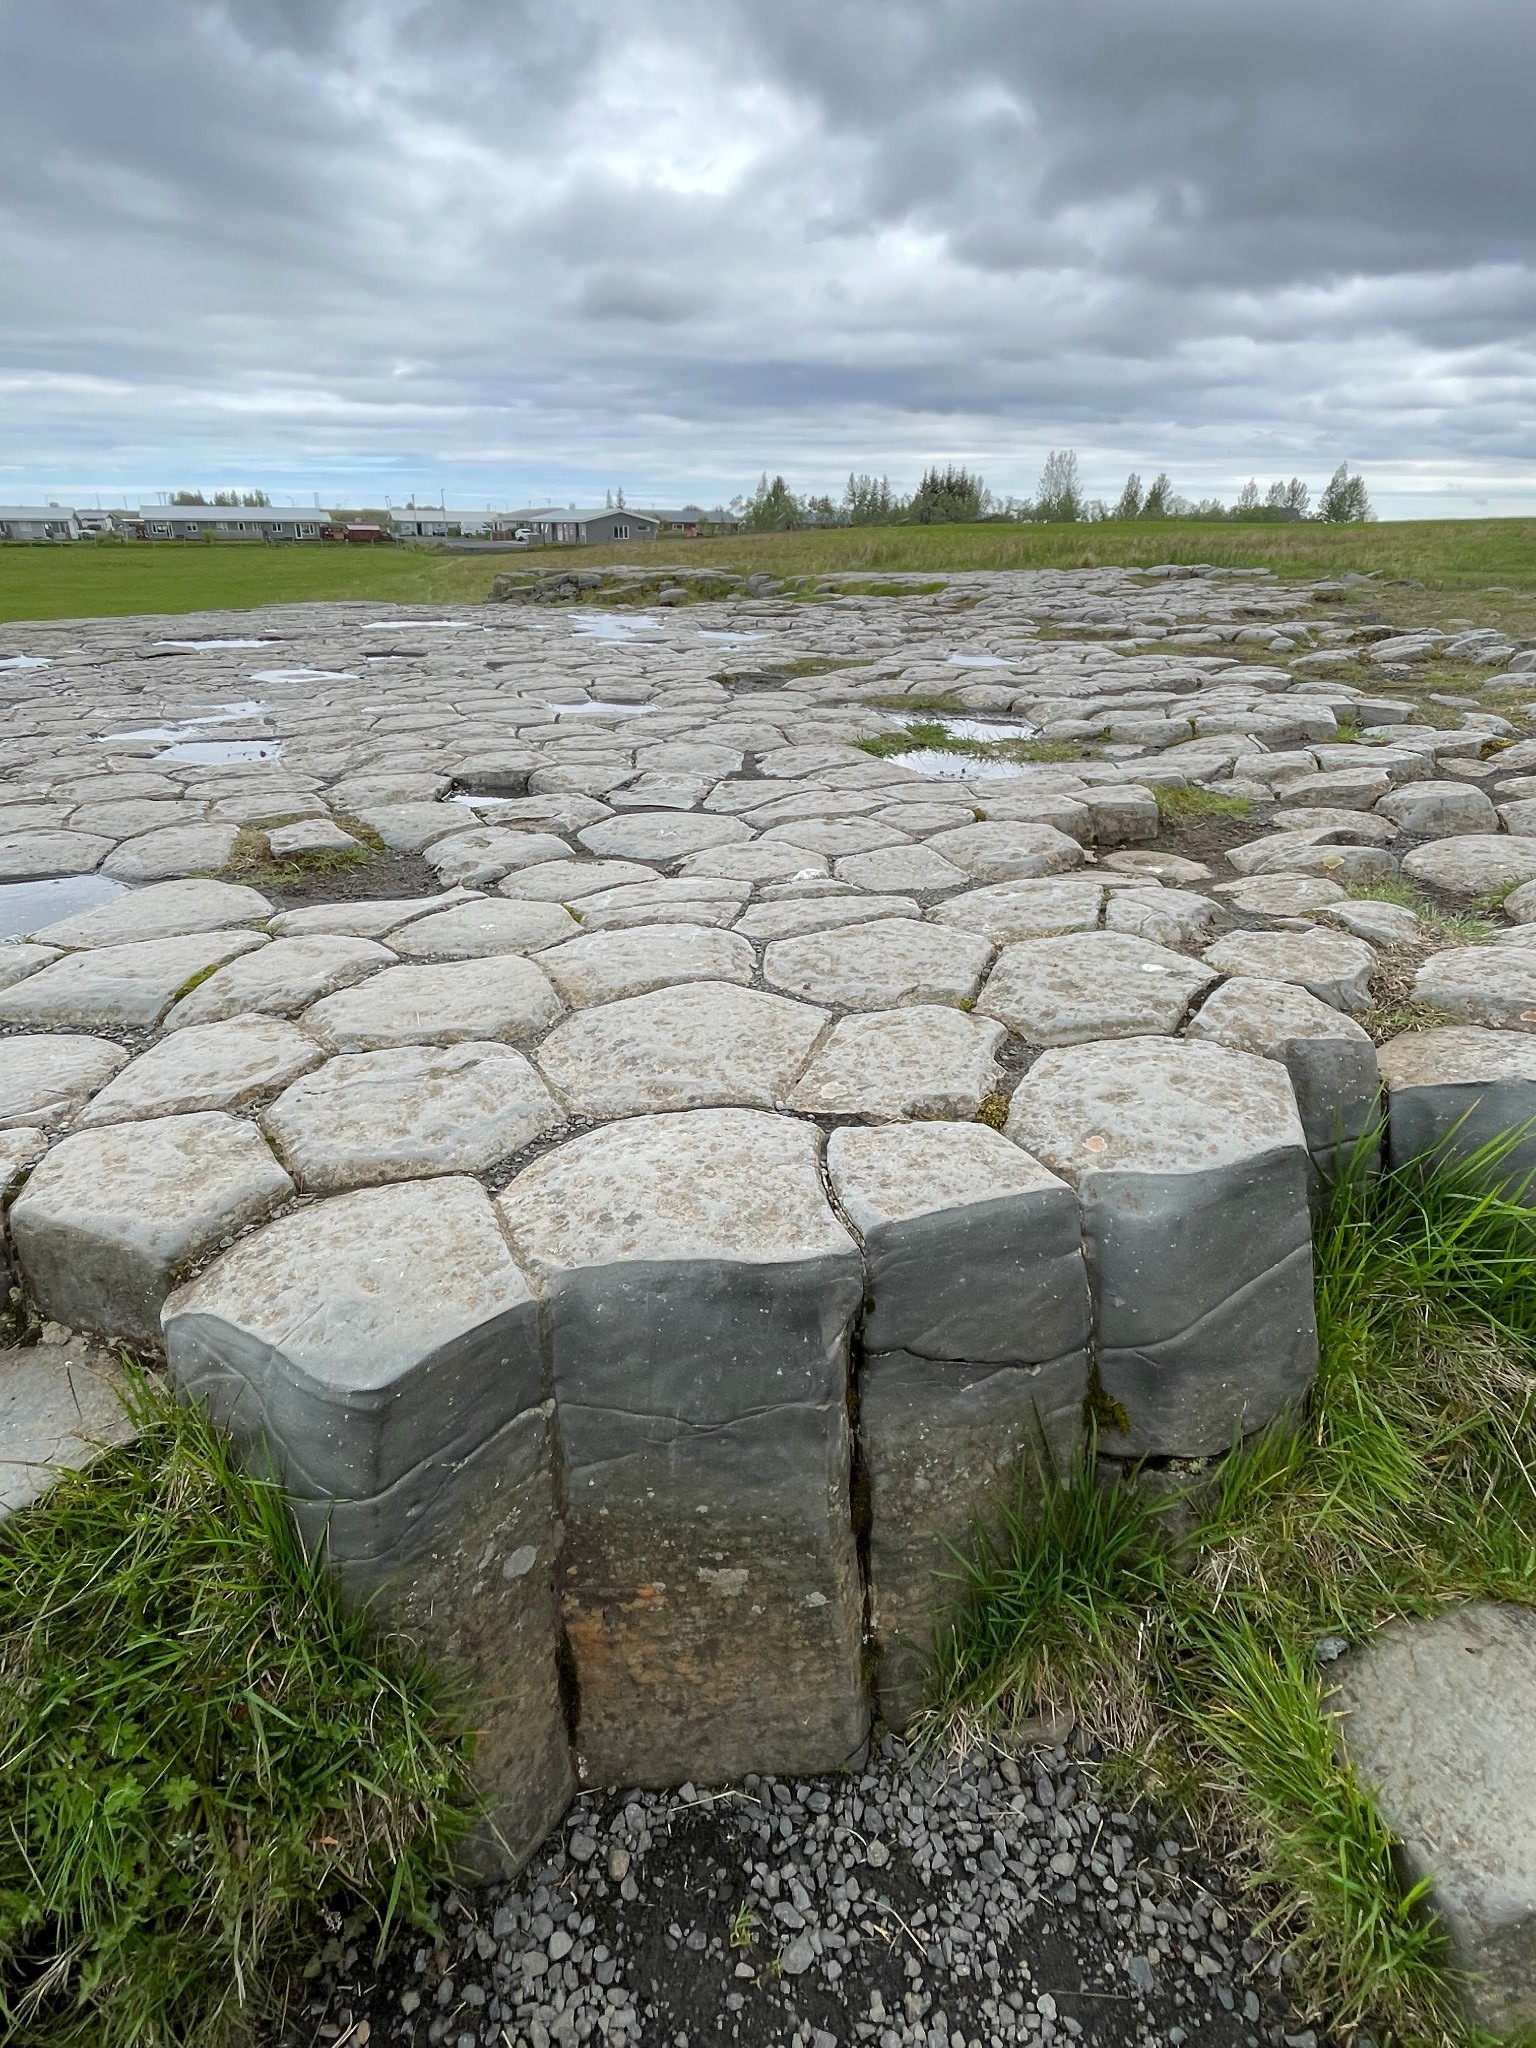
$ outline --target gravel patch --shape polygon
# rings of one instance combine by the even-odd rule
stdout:
[[[801,1782],[749,1776],[728,1790],[586,1794],[517,1885],[460,1892],[439,1902],[440,1940],[402,1934],[380,1969],[338,1922],[298,1993],[282,2047],[407,2043],[416,2048],[563,2048],[577,2041],[691,2048],[717,2043],[794,2048],[992,2048],[992,2044],[1078,2042],[1112,2048],[1320,2048],[1318,2034],[1293,2015],[1284,1996],[1292,1959],[1255,1940],[1208,1859],[1144,1807],[1122,1812],[1101,1786],[1094,1761],[1062,1749],[1024,1757],[922,1757],[888,1736],[861,1773]]]

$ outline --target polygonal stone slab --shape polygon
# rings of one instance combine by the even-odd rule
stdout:
[[[1469,2018],[1502,2038],[1524,2032],[1536,2017],[1536,1616],[1514,1605],[1478,1602],[1388,1624],[1342,1661],[1325,1705],[1338,1719],[1340,1745],[1357,1778],[1369,1790],[1397,1843],[1408,1883],[1429,1882],[1428,1904],[1449,1938],[1450,1961],[1465,1978]]]
[[[1536,879],[1536,839],[1512,834],[1465,835],[1431,842],[1413,849],[1403,858],[1402,871],[1415,881],[1428,884],[1460,897],[1479,897]]]
[[[924,843],[980,882],[988,883],[1053,874],[1082,866],[1084,852],[1076,840],[1048,825],[989,821],[934,835]]]
[[[497,883],[497,893],[510,899],[564,903],[580,902],[596,893],[658,879],[655,870],[640,863],[614,860],[572,859],[514,871]]]
[[[0,946],[0,991],[8,988],[63,956],[58,948],[8,940]]]
[[[780,1107],[827,1021],[826,1012],[764,992],[718,983],[695,983],[606,1004],[571,1018],[547,1038],[536,1055],[542,1073],[573,1113],[595,1117],[626,1117],[667,1110],[735,1104],[764,1109]]]
[[[1498,818],[1491,800],[1483,791],[1467,783],[1455,781],[1418,780],[1391,791],[1375,803],[1374,810],[1417,838],[1437,840],[1452,836],[1493,834],[1498,831]]]
[[[275,1092],[322,1062],[322,1050],[299,1027],[277,1018],[251,1017],[215,1024],[190,1026],[160,1041],[131,1062],[80,1113],[76,1121],[82,1127],[202,1111],[238,1109]]]
[[[539,964],[570,1009],[581,1009],[689,981],[750,983],[756,971],[756,955],[744,939],[716,928],[672,923],[580,935],[539,954]]]
[[[1062,1045],[1097,1039],[1172,1034],[1181,1024],[1191,1001],[1217,978],[1214,971],[1162,947],[1127,934],[1086,932],[1018,943],[1004,950],[977,1001],[979,1011],[1000,1019],[1013,1033],[1035,1044]]]
[[[801,1114],[857,1116],[873,1122],[933,1117],[971,1118],[999,1080],[996,1055],[1005,1035],[1001,1026],[949,1007],[921,1005],[842,1018],[814,1056],[788,1098],[788,1108]]]
[[[271,915],[271,905],[263,895],[248,887],[211,880],[173,880],[141,888],[59,921],[33,936],[39,943],[74,949],[150,941],[185,934],[213,931],[264,920]]]
[[[752,940],[773,940],[891,917],[917,918],[921,913],[915,900],[898,896],[874,897],[854,892],[759,903],[744,911],[731,928],[740,936]]]
[[[92,1330],[109,1337],[153,1344],[159,1342],[159,1310],[179,1270],[233,1232],[265,1217],[294,1190],[253,1125],[224,1114],[207,1112],[81,1131],[58,1142],[36,1169],[10,1212],[17,1257],[31,1292],[47,1316],[72,1328]]]
[[[0,884],[95,871],[115,843],[108,837],[61,831],[0,834]]]
[[[559,1018],[563,1007],[547,980],[533,963],[518,955],[497,955],[483,960],[393,967],[373,977],[365,984],[324,998],[305,1013],[303,1023],[331,1051],[358,1052],[409,1044],[447,1044],[476,1039],[516,1040],[534,1037]]]
[[[50,1033],[9,1037],[0,1042],[0,1127],[31,1127],[49,1130],[70,1119],[93,1092],[105,1085],[127,1061],[129,1055],[118,1045],[92,1037]]]
[[[376,1600],[383,1615],[471,1681],[479,1717],[474,1770],[514,1869],[564,1811],[573,1780],[556,1672],[558,1625],[553,1584],[558,1540],[551,1490],[536,1303],[502,1236],[485,1192],[470,1180],[446,1179],[355,1192],[305,1208],[245,1240],[166,1305],[165,1334],[172,1375],[231,1431],[248,1458],[276,1465],[309,1541],[321,1542],[349,1597]]]
[[[805,847],[765,841],[756,841],[709,848],[687,856],[679,866],[680,875],[731,879],[757,883],[808,877],[826,873],[829,865],[826,856]]]
[[[605,820],[585,828],[576,835],[583,846],[599,857],[667,864],[703,849],[751,839],[752,829],[739,818],[688,813],[639,814]]]
[[[592,1783],[724,1782],[749,1767],[795,1774],[836,1767],[860,1746],[868,1722],[859,1667],[862,1604],[849,1503],[848,1337],[863,1289],[860,1255],[829,1207],[818,1176],[818,1134],[809,1126],[742,1110],[639,1119],[571,1141],[527,1167],[499,1200],[507,1232],[545,1288],[566,1483],[565,1620],[579,1690],[578,1754]]]
[[[445,1174],[481,1173],[530,1144],[562,1128],[566,1119],[527,1060],[509,1047],[494,1043],[440,1047],[414,1046],[338,1057],[294,1082],[263,1115],[262,1126],[302,1192],[311,1193]]]
[[[441,910],[485,901],[483,895],[463,889],[453,889],[436,896],[407,899],[354,899],[306,906],[277,914],[269,922],[269,931],[282,938],[326,934],[382,940],[399,928]]]
[[[1211,993],[1186,1029],[1187,1040],[1202,1040],[1282,1062],[1290,1074],[1310,1154],[1321,1171],[1332,1175],[1342,1158],[1349,1158],[1377,1121],[1380,1094],[1376,1051],[1366,1031],[1346,1016],[1293,983],[1234,976]]]
[[[669,922],[724,927],[733,923],[751,893],[751,884],[728,878],[686,877],[618,887],[578,899],[584,931],[616,930]]]
[[[1221,921],[1218,908],[1207,896],[1166,886],[1139,890],[1114,891],[1105,907],[1104,929],[1127,934],[1170,948],[1201,943]]]
[[[766,947],[762,972],[767,983],[811,1000],[854,1010],[880,1010],[908,1004],[958,1003],[973,998],[992,953],[989,942],[973,934],[894,918],[780,941]]]
[[[1413,988],[1414,1000],[1442,1013],[1450,1022],[1527,1032],[1536,1030],[1536,946],[1486,946],[1453,947],[1431,956],[1418,971]]]
[[[376,834],[386,847],[397,852],[418,853],[436,842],[465,830],[463,806],[434,802],[363,805],[354,814]]]
[[[773,825],[764,834],[764,843],[804,848],[829,857],[849,856],[910,845],[909,836],[896,827],[866,818],[843,818],[822,816],[802,819]]]
[[[345,936],[315,936],[274,939],[255,955],[228,963],[175,1003],[163,1022],[167,1031],[254,1014],[289,1015],[319,999],[396,963],[396,954],[375,941]]]
[[[1106,885],[1098,879],[1074,876],[1055,880],[1025,880],[989,885],[953,897],[929,912],[931,921],[974,931],[998,945],[1099,927]]]
[[[1370,978],[1378,963],[1374,949],[1362,939],[1318,928],[1300,932],[1231,932],[1206,949],[1204,960],[1224,974],[1263,980],[1296,982],[1322,1001],[1347,1012],[1363,1009],[1370,1003]]]
[[[1220,883],[1213,888],[1212,894],[1246,915],[1284,918],[1309,917],[1322,909],[1345,900],[1345,891],[1338,883],[1317,876],[1261,875],[1233,883]]]
[[[193,875],[225,868],[233,851],[238,830],[234,825],[196,824],[158,830],[124,841],[101,863],[101,871],[125,882],[148,882]]]
[[[0,1022],[60,1026],[153,1028],[184,989],[218,965],[267,945],[266,937],[249,931],[175,937],[96,949],[67,955],[0,995]]]
[[[1458,1163],[1498,1139],[1512,1140],[1499,1157],[1486,1163],[1485,1179],[1498,1186],[1518,1189],[1536,1174],[1536,1037],[1527,1032],[1452,1026],[1404,1034],[1384,1044],[1377,1055],[1388,1094],[1388,1148],[1393,1167],[1430,1156]]]
[[[1266,1423],[1304,1392],[1317,1368],[1305,1140],[1288,1076],[1276,1062],[1206,1044],[1147,1040],[1079,1046],[1043,1054],[1014,1091],[1006,1134],[1078,1188],[1096,1312],[1100,1381],[1119,1418],[1101,1435],[1102,1448],[1116,1455],[1210,1457]]]
[[[534,952],[576,935],[581,927],[559,903],[517,902],[494,898],[475,900],[416,919],[391,934],[390,946],[402,959],[473,959],[504,952]]]
[[[138,1431],[123,1403],[128,1384],[113,1355],[75,1339],[67,1344],[39,1343],[23,1348],[0,1350],[0,1520],[44,1496],[61,1471],[85,1468],[106,1447],[130,1443]]]
[[[855,854],[836,861],[837,877],[865,890],[892,893],[915,892],[921,893],[963,887],[970,879],[967,873],[927,845],[900,845],[877,851]]]
[[[468,829],[433,841],[423,856],[445,884],[492,882],[518,868],[571,857],[571,850],[562,839],[547,833],[515,831],[491,827]]]

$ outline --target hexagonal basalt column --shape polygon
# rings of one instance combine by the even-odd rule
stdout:
[[[511,1242],[546,1290],[560,1440],[566,1469],[565,1617],[579,1694],[578,1760],[589,1782],[718,1782],[748,1770],[800,1773],[838,1766],[860,1746],[868,1725],[859,1662],[862,1604],[851,1519],[847,1385],[849,1332],[863,1292],[862,1261],[821,1188],[815,1129],[756,1111],[716,1109],[640,1117],[571,1141],[527,1167],[499,1200]]]
[[[893,1726],[906,1726],[921,1703],[925,1662],[957,1590],[955,1552],[1023,1486],[1035,1492],[1081,1441],[1088,1380],[1089,1295],[1074,1191],[1000,1134],[978,1124],[934,1123],[835,1132],[828,1145],[828,1166],[837,1198],[864,1240],[868,1278],[859,1410],[861,1447],[870,1493],[870,1560],[874,1628],[880,1643],[879,1696],[882,1713]]]
[[[1048,1051],[1034,1064],[1014,1095],[1006,1135],[1077,1186],[1095,1305],[1098,1373],[1118,1421],[1104,1428],[1100,1446],[1111,1455],[1198,1457],[1217,1454],[1267,1422],[1308,1387],[1317,1366],[1305,1141],[1289,1078],[1280,1063],[1207,1044],[1137,1040]]]
[[[1461,1025],[1400,1035],[1380,1048],[1379,1061],[1388,1092],[1388,1146],[1393,1167],[1437,1154],[1448,1162],[1463,1161],[1493,1141],[1509,1137],[1509,1149],[1488,1167],[1487,1181],[1509,1189],[1525,1188],[1523,1200],[1536,1206],[1536,1035]]]
[[[519,1866],[562,1812],[574,1783],[557,1675],[558,1622],[553,1581],[559,1534],[552,1501],[548,1418],[539,1352],[538,1306],[478,1183],[452,1177],[349,1193],[289,1215],[245,1240],[166,1304],[164,1323],[172,1376],[232,1432],[246,1454],[277,1469],[308,1539],[321,1542],[349,1597],[379,1599],[387,1619],[470,1677],[477,1717],[475,1778],[490,1802],[491,1832],[475,1851],[483,1862]]]

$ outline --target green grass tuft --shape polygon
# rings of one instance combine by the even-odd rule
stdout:
[[[1040,1711],[1068,1709],[1226,1845],[1267,1930],[1296,1954],[1314,2012],[1345,2033],[1362,2026],[1393,2042],[1468,2042],[1439,1930],[1401,1879],[1376,1805],[1338,1755],[1314,1646],[1327,1635],[1360,1644],[1386,1621],[1481,1597],[1536,1605],[1536,1213],[1501,1192],[1515,1133],[1457,1165],[1441,1160],[1373,1177],[1363,1145],[1335,1185],[1314,1234],[1320,1373],[1308,1410],[1295,1429],[1271,1429],[1183,1487],[1161,1474],[1103,1489],[1089,1464],[1031,1508],[1026,1496],[968,1564],[952,1629],[935,1655],[929,1734],[1009,1732]]]
[[[0,1526],[0,2022],[36,2048],[235,2048],[275,2009],[278,1975],[299,1960],[322,1901],[377,1925],[420,1912],[428,1886],[448,1876],[467,1813],[462,1747],[445,1683],[343,1608],[320,1566],[306,1558],[278,1492],[240,1473],[207,1421],[141,1381],[132,1397],[142,1433],[134,1446],[109,1453]]]
[[[1253,815],[1255,805],[1251,799],[1228,795],[1200,787],[1158,784],[1152,787],[1161,823],[1175,825],[1203,818],[1243,818]]]

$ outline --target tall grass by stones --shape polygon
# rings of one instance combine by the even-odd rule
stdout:
[[[1314,1237],[1321,1368],[1313,1399],[1296,1430],[1269,1430],[1177,1493],[1166,1477],[1104,1487],[1087,1464],[1033,1512],[1024,1504],[978,1545],[958,1578],[956,1619],[934,1662],[930,1738],[1010,1733],[1039,1711],[1066,1709],[1228,1846],[1265,1929],[1297,1955],[1314,2012],[1345,2031],[1365,2026],[1393,2042],[1468,2042],[1438,1929],[1397,1873],[1389,1837],[1372,1800],[1337,1752],[1326,1696],[1326,1656],[1334,1641],[1358,1645],[1386,1621],[1481,1597],[1536,1605],[1536,1218],[1500,1188],[1512,1137],[1453,1167],[1444,1160],[1372,1177],[1364,1144],[1335,1185]],[[1178,1500],[1177,1538],[1166,1512]]]
[[[420,1912],[429,1887],[447,1876],[469,1812],[460,1706],[443,1680],[342,1606],[318,1563],[305,1557],[279,1493],[237,1471],[223,1442],[203,1419],[141,1382],[132,1397],[142,1432],[136,1443],[60,1480],[43,1500],[0,1525],[0,2022],[37,2048],[237,2048],[275,2008],[278,1984],[325,1904],[379,1928]]]

